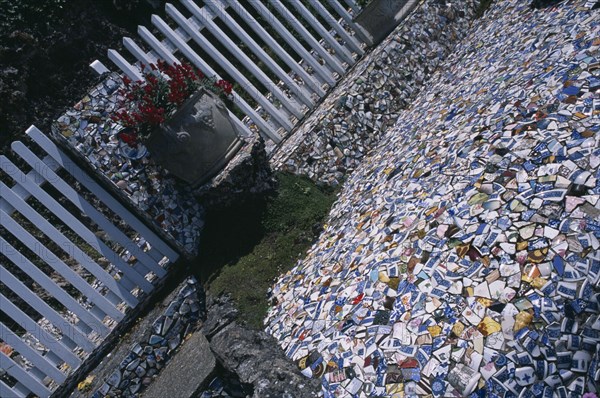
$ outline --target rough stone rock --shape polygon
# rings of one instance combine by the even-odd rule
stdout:
[[[210,346],[217,359],[227,371],[236,373],[242,383],[252,384],[254,388],[254,398],[305,398],[318,396],[320,389],[320,382],[316,379],[309,379],[302,375],[296,365],[288,359],[278,347],[275,340],[263,332],[249,330],[233,322],[216,335],[211,341]]]
[[[238,312],[230,298],[226,296],[220,296],[216,298],[209,298],[207,317],[202,326],[203,333],[210,339],[226,326],[236,319]]]
[[[246,142],[240,151],[218,175],[195,191],[195,195],[205,209],[229,207],[236,204],[242,203],[275,188],[276,182],[273,176],[265,149],[265,143],[259,135],[243,138]]]

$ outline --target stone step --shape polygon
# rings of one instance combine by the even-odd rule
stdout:
[[[198,331],[181,346],[179,351],[159,374],[142,395],[143,398],[159,398],[172,397],[187,398],[195,395],[210,382],[215,371],[216,361],[214,356],[211,351],[208,341],[202,332]]]

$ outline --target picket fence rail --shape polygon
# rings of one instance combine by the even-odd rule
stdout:
[[[0,397],[49,397],[63,386],[72,382],[77,371],[83,372],[115,330],[139,308],[165,279],[169,266],[179,258],[179,254],[92,178],[36,127],[27,129],[28,140],[12,142],[12,154],[0,154]],[[316,0],[308,2],[297,0],[252,0],[240,2],[233,0],[180,0],[182,11],[171,4],[166,5],[167,22],[155,14],[151,17],[154,33],[141,25],[138,30],[141,39],[151,50],[145,50],[133,39],[125,37],[123,43],[129,55],[110,49],[108,57],[132,80],[142,80],[141,64],[150,65],[160,59],[172,64],[186,59],[208,76],[220,78],[225,74],[237,83],[233,103],[244,116],[233,120],[243,132],[257,131],[276,143],[280,142],[363,54],[368,38],[350,15],[361,12],[354,0]],[[98,73],[109,71],[100,61],[91,64]]]
[[[235,105],[243,114],[242,120],[234,118],[239,129],[247,134],[252,130],[258,131],[265,137],[277,143],[291,131],[299,120],[311,110],[326,93],[364,53],[364,48],[369,39],[360,26],[355,23],[349,10],[356,14],[361,10],[353,0],[315,0],[308,2],[310,9],[301,0],[287,0],[285,4],[279,0],[180,0],[182,11],[169,3],[165,6],[167,21],[155,14],[151,19],[155,33],[143,26],[139,26],[138,33],[142,42],[151,49],[146,51],[133,38],[125,37],[123,43],[129,54],[124,55],[113,49],[108,50],[108,57],[126,76],[135,81],[143,80],[141,67],[163,60],[170,64],[181,62],[184,58],[208,76],[220,79],[225,72],[237,85],[233,93]],[[107,68],[98,60],[91,65],[99,73],[108,72]],[[203,57],[213,59],[209,64]]]
[[[13,142],[11,147],[15,155],[0,155],[0,283],[0,389],[0,397],[25,397],[31,394],[48,398],[97,348],[118,324],[151,293],[167,274],[168,266],[178,259],[179,254],[97,183],[36,127],[32,125],[26,133],[36,145]],[[42,288],[46,295],[39,296]]]

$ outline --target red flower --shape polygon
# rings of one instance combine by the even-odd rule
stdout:
[[[187,63],[170,65],[162,59],[155,64],[150,64],[150,71],[146,71],[146,65],[140,64],[143,72],[143,81],[132,82],[128,77],[123,77],[124,88],[119,93],[124,99],[117,107],[117,111],[110,117],[113,121],[131,129],[119,136],[126,143],[133,145],[138,143],[132,139],[145,138],[154,127],[163,123],[171,115],[201,86],[217,93],[229,95],[233,88],[232,84],[224,80],[215,81],[205,78],[204,74]]]
[[[221,88],[227,95],[231,94],[233,87],[233,86],[230,82],[223,80],[218,80],[215,84],[215,86]]]
[[[120,140],[124,142],[129,146],[133,148],[137,147],[138,143],[137,135],[129,128],[128,128],[119,132],[117,135]]]

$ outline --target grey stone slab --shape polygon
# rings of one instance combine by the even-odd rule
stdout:
[[[406,16],[418,2],[414,0],[373,0],[360,14],[356,19],[356,22],[365,29],[370,38],[373,45],[377,45],[391,33]]]
[[[186,398],[191,397],[209,382],[215,370],[216,364],[215,358],[210,349],[209,343],[204,335],[200,332],[196,332],[192,337],[181,346],[178,352],[157,377],[143,394],[143,398],[160,398],[171,397]]]
[[[311,398],[320,396],[320,390],[321,384],[318,378],[307,378],[294,362],[285,357],[284,351],[279,348],[276,341],[264,332],[251,330],[233,322],[218,333],[211,339],[211,347],[220,364],[228,371],[236,374],[241,383],[253,385],[254,391],[253,398]]]

